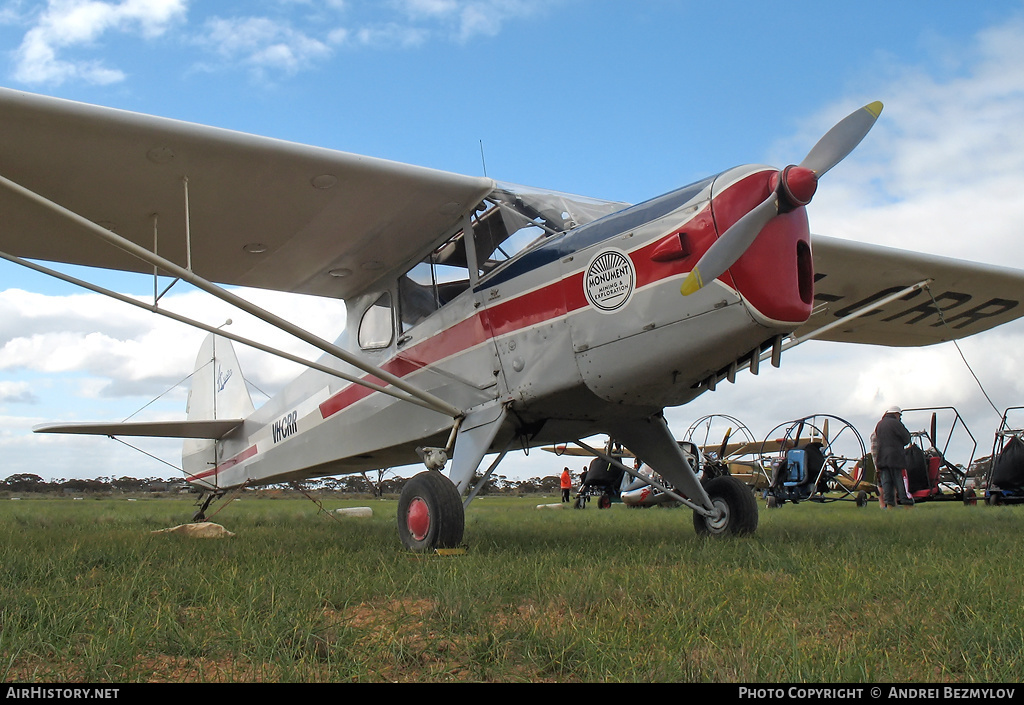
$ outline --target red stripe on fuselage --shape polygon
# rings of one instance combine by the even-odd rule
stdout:
[[[232,458],[209,470],[204,472],[192,475],[189,481],[200,480],[215,475],[247,460],[257,454],[257,446],[254,444]]]
[[[403,378],[411,372],[434,364],[484,342],[489,338],[511,334],[531,326],[545,323],[588,306],[583,287],[584,272],[580,270],[535,290],[529,291],[475,313],[467,319],[439,332],[396,356],[382,366],[384,370]],[[667,263],[652,261],[650,256],[660,240],[644,246],[629,254],[637,274],[637,289],[649,286],[670,277],[687,273],[699,257],[700,251],[685,259]],[[373,393],[370,389],[353,384],[337,393],[319,406],[323,417],[328,418]],[[688,223],[697,219],[710,221],[710,210],[706,209]],[[365,376],[364,380],[379,384],[384,384],[374,376]],[[703,224],[694,231],[706,232],[707,227]],[[708,241],[701,251],[711,245]]]

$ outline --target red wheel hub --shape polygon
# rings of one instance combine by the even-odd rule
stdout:
[[[428,534],[430,527],[430,511],[426,502],[420,497],[414,497],[410,503],[406,515],[406,523],[413,537],[419,541],[424,539]]]

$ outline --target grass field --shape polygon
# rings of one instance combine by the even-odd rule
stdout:
[[[0,673],[7,682],[468,681],[1017,682],[1024,671],[1024,587],[1020,567],[1024,508],[933,503],[891,513],[847,503],[789,505],[762,512],[754,537],[708,540],[695,536],[689,509],[535,510],[557,498],[482,498],[467,512],[466,555],[455,557],[417,556],[402,551],[396,535],[394,501],[326,502],[325,506],[372,506],[373,518],[333,520],[306,499],[246,499],[230,504],[213,519],[237,534],[229,539],[203,540],[149,532],[188,521],[194,508],[189,500],[45,499],[1,502]]]

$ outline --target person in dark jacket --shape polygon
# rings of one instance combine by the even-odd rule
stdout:
[[[897,503],[913,507],[914,499],[908,495],[904,479],[906,466],[905,449],[911,441],[911,435],[902,422],[901,417],[902,413],[900,407],[890,407],[875,427],[875,441],[877,445],[876,467],[878,471],[884,502],[887,508],[895,507]]]

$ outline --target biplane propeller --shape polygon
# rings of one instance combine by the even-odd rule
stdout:
[[[495,454],[483,482],[512,449],[578,441],[601,433],[616,438],[673,487],[693,513],[696,531],[713,535],[752,532],[757,527],[757,507],[749,488],[728,475],[701,482],[661,413],[667,407],[682,405],[747,369],[756,375],[763,359],[779,366],[784,348],[812,339],[888,345],[927,345],[980,332],[1019,317],[1024,272],[818,236],[812,241],[806,211],[821,178],[857,146],[880,115],[881,103],[871,103],[840,122],[794,167],[738,166],[636,205],[546,191],[0,88],[0,251],[10,260],[209,331],[197,360],[186,420],[151,423],[46,424],[37,432],[183,437],[182,471],[207,502],[234,488],[423,463],[427,468],[407,481],[399,502],[398,527],[404,546],[417,551],[458,546],[464,539],[464,508],[480,488],[472,481],[487,454]],[[57,272],[46,260],[179,278],[318,348],[323,355],[271,399],[255,409],[241,380],[231,341],[294,359],[261,341],[238,336]],[[348,320],[336,341],[325,340],[240,296],[238,285],[344,299]]]

